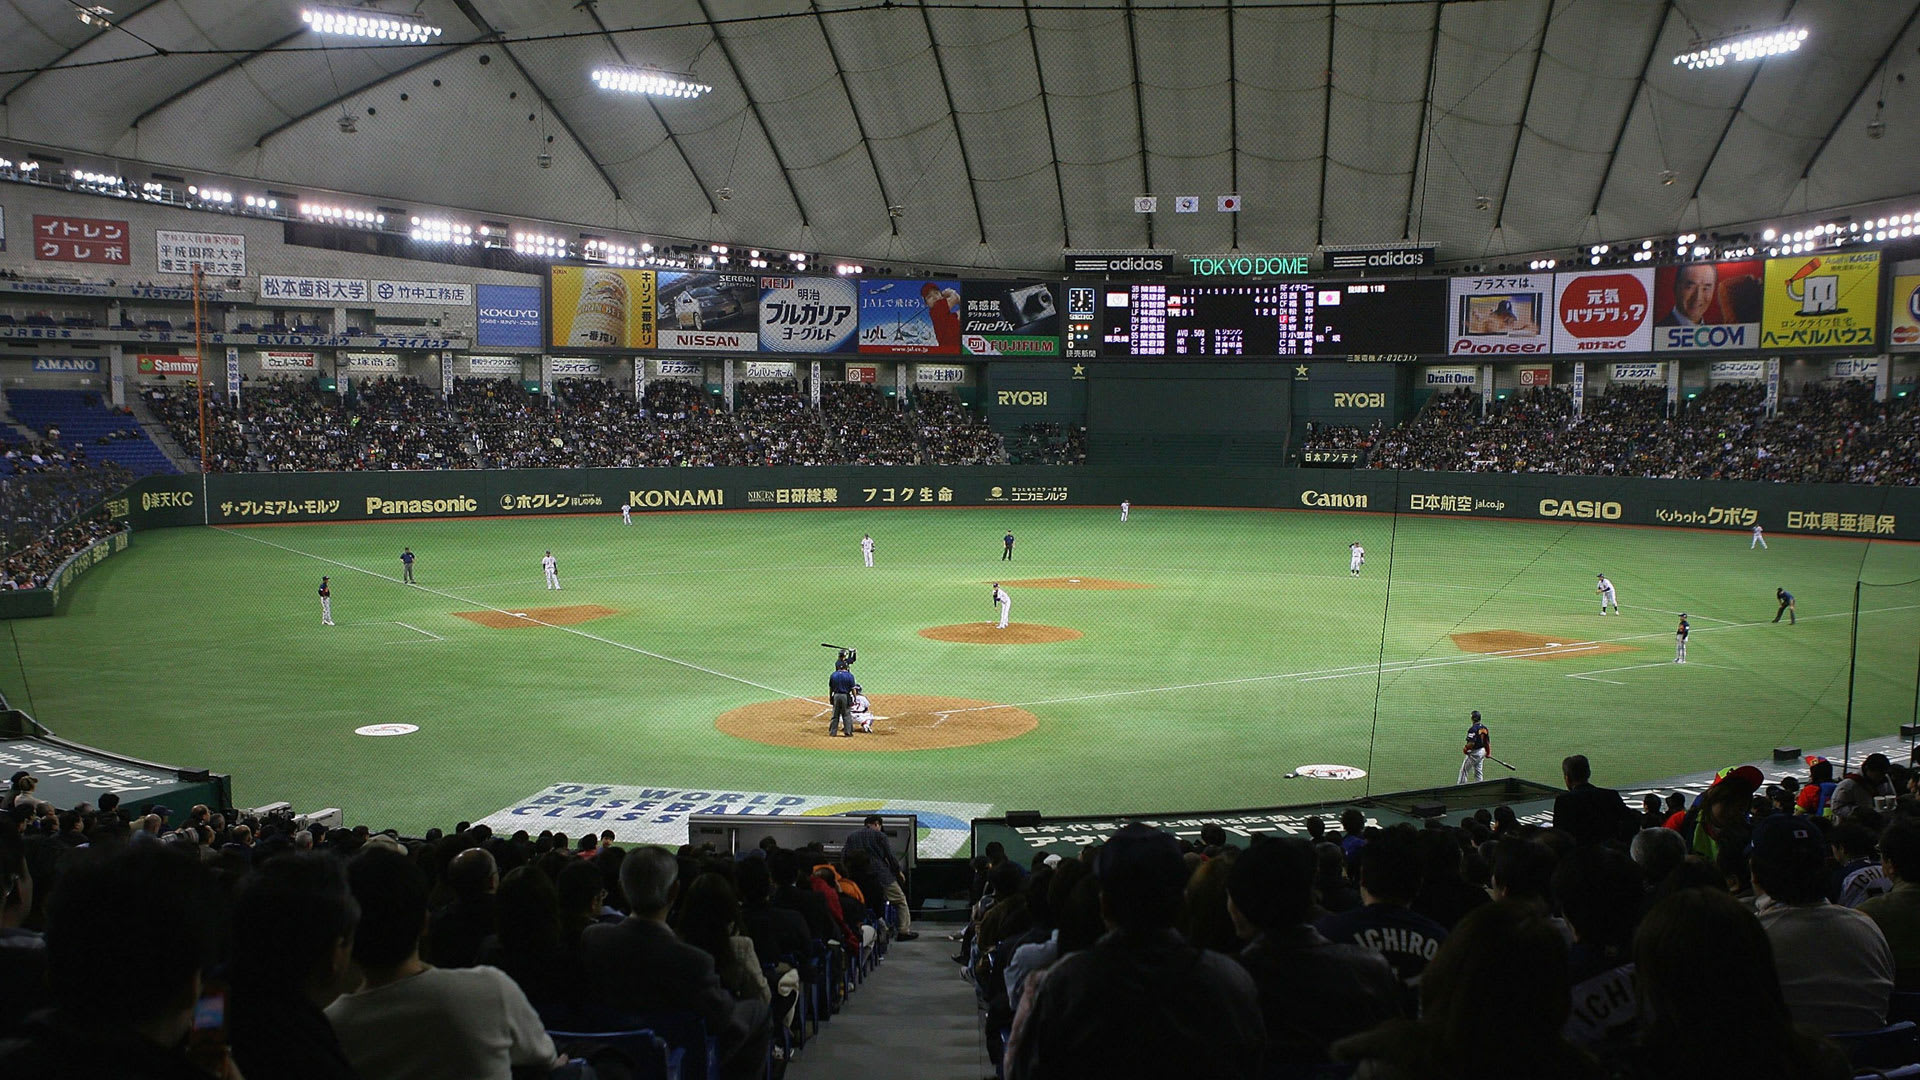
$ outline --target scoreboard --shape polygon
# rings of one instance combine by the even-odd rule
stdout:
[[[1198,359],[1260,357],[1411,356],[1444,353],[1445,281],[1400,280],[1341,283],[1267,282],[1236,285],[1169,283],[1108,283],[1094,287],[1098,331],[1087,325],[1078,352],[1108,358]]]

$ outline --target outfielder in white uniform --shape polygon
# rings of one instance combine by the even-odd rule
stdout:
[[[869,699],[864,695],[862,687],[856,683],[853,689],[853,697],[849,708],[855,728],[864,733],[871,733],[873,721]]]
[[[1764,539],[1762,526],[1756,523],[1752,529],[1752,538],[1750,544],[1750,550],[1755,548],[1766,549],[1767,545]]]
[[[874,543],[870,535],[866,533],[860,543],[865,567],[874,567]]]
[[[557,561],[549,549],[541,561],[545,577],[547,590],[559,590],[561,586],[557,574]]]
[[[1600,595],[1601,615],[1607,614],[1607,608],[1611,605],[1615,615],[1620,614],[1614,585],[1601,573],[1597,578],[1596,592]]]
[[[1128,519],[1130,510],[1130,501],[1123,500],[1120,506],[1120,520],[1125,523]]]
[[[624,504],[620,507],[624,525],[632,525],[631,516],[631,508],[630,504]]]
[[[1362,567],[1365,563],[1365,555],[1364,548],[1356,542],[1350,544],[1350,575],[1355,576],[1359,575]]]
[[[999,616],[998,628],[1006,628],[1008,624],[1008,617],[1010,609],[1010,598],[998,583],[993,584],[992,601],[998,608]]]

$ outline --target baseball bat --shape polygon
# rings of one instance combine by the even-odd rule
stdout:
[[[1511,771],[1518,771],[1515,767],[1496,757],[1488,755],[1488,759],[1507,768]]]
[[[836,649],[843,649],[846,647],[843,647],[827,643],[820,643],[821,647]]]

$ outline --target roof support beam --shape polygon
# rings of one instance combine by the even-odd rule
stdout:
[[[1323,244],[1325,240],[1325,224],[1326,192],[1330,158],[1331,108],[1334,84],[1335,33],[1337,24],[1337,8],[1339,0],[1329,0],[1328,15],[1326,62],[1324,73],[1322,156],[1316,220],[1316,245]]]
[[[1430,118],[1435,83],[1437,51],[1440,42],[1441,18],[1443,7],[1441,0],[1433,2],[1433,21],[1428,53],[1428,60],[1414,162],[1410,170],[1402,234],[1403,239],[1414,239],[1413,223],[1420,178],[1423,174],[1424,160],[1431,144]]]
[[[1883,72],[1893,53],[1915,24],[1916,18],[1920,16],[1920,2],[1916,4],[1901,27],[1889,40],[1886,48],[1869,71],[1844,108],[1839,111],[1833,123],[1809,157],[1800,175],[1801,180],[1807,179],[1823,153],[1844,122],[1872,84],[1875,77]]]
[[[877,187],[881,193],[891,235],[899,236],[898,219],[891,210],[895,204],[874,155],[870,136],[847,79],[845,68],[817,0],[810,0],[810,6],[834,67],[836,76],[853,117],[859,137]]]
[[[312,117],[331,110],[353,96],[363,93],[402,77],[438,60],[473,46],[486,44],[492,39],[479,39],[451,46],[332,98],[305,112],[292,117],[259,135],[251,144],[257,148],[262,147],[266,141]]]
[[[134,118],[129,124],[130,128],[138,129],[142,122],[171,105],[200,89],[237,70],[253,59],[279,48],[307,31],[303,27],[269,43],[261,48],[247,53],[233,62],[223,66],[169,95]]]
[[[1149,194],[1153,192],[1150,169],[1150,159],[1144,113],[1144,94],[1140,71],[1138,41],[1133,4],[1133,0],[1126,0],[1126,26],[1136,113],[1136,127],[1140,150],[1142,182],[1141,192]],[[1143,215],[1147,231],[1147,246],[1150,250],[1154,246],[1154,214]]]
[[[713,17],[707,0],[698,0],[699,7],[713,37],[728,65],[736,85],[742,88],[747,108],[759,127],[784,181],[800,218],[801,228],[811,228],[810,217],[778,145],[774,139],[754,96],[747,89],[747,83],[742,70]]]
[[[1648,75],[1666,26],[1673,13],[1675,0],[1666,0],[1652,34],[1631,96],[1607,156],[1607,163],[1589,211],[1589,219],[1597,215],[1604,197],[1618,153],[1632,119],[1638,100],[1645,89]]]
[[[980,244],[987,245],[982,207],[964,134],[960,126],[950,81],[945,70],[939,44],[931,20],[930,13],[924,1],[919,5],[948,112],[954,128],[956,146],[961,157],[970,192]]]
[[[1238,193],[1238,157],[1239,151],[1237,93],[1237,56],[1235,46],[1235,16],[1233,0],[1227,0],[1224,16],[1226,23],[1229,99],[1230,135],[1230,193]],[[1230,215],[1230,250],[1238,250],[1238,228],[1240,215],[1236,212]]]
[[[1764,69],[1764,60],[1755,62],[1748,79],[1708,157],[1701,169],[1689,196],[1689,204],[1696,200],[1732,128],[1735,124],[1753,87]],[[1790,18],[1798,0],[1789,0],[1779,21],[1785,22]]]
[[[164,0],[148,0],[148,2],[113,20],[111,24],[91,35],[78,44],[64,51],[52,61],[42,66],[0,95],[0,106],[8,104],[13,94],[24,88],[42,75],[59,69],[60,65],[87,47],[136,17],[160,4]]]
[[[1536,51],[1524,96],[1521,114],[1508,164],[1501,194],[1495,213],[1494,230],[1499,231],[1503,225],[1505,205],[1511,190],[1512,177],[1530,113],[1531,99],[1534,91],[1547,37],[1553,20],[1556,0],[1548,0],[1545,16],[1539,35]]]
[[[1037,42],[1037,33],[1033,21],[1031,0],[1022,0],[1026,28],[1047,131],[1049,153],[1056,181],[1056,194],[1059,205],[1063,248],[1072,248],[1070,220],[1065,202],[1063,175],[1047,90],[1041,54]]]

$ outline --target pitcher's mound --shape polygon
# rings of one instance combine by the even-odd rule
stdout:
[[[1154,588],[1153,584],[1091,577],[1053,577],[1049,578],[1026,579],[1002,582],[1002,584],[1015,588],[1070,589],[1095,590],[1124,590]]]
[[[764,744],[788,747],[874,752],[963,747],[1012,739],[1038,728],[1038,718],[1026,710],[973,699],[881,693],[870,697],[874,720],[872,733],[858,732],[851,738],[827,735],[831,707],[801,698],[752,704],[724,712],[714,724],[723,733]]]
[[[1003,629],[992,623],[969,623],[925,628],[918,631],[919,635],[934,640],[986,644],[1022,644],[1055,642],[1075,640],[1083,636],[1082,632],[1072,628],[1033,624],[1012,623]]]
[[[490,628],[506,628],[551,625],[563,626],[574,625],[618,614],[617,610],[598,605],[529,608],[507,612],[490,610],[454,612],[453,614]]]
[[[1588,657],[1630,651],[1631,647],[1613,643],[1585,641],[1576,635],[1552,637],[1535,633],[1509,630],[1492,630],[1449,635],[1462,651],[1485,654],[1502,654],[1514,659],[1553,660]]]

